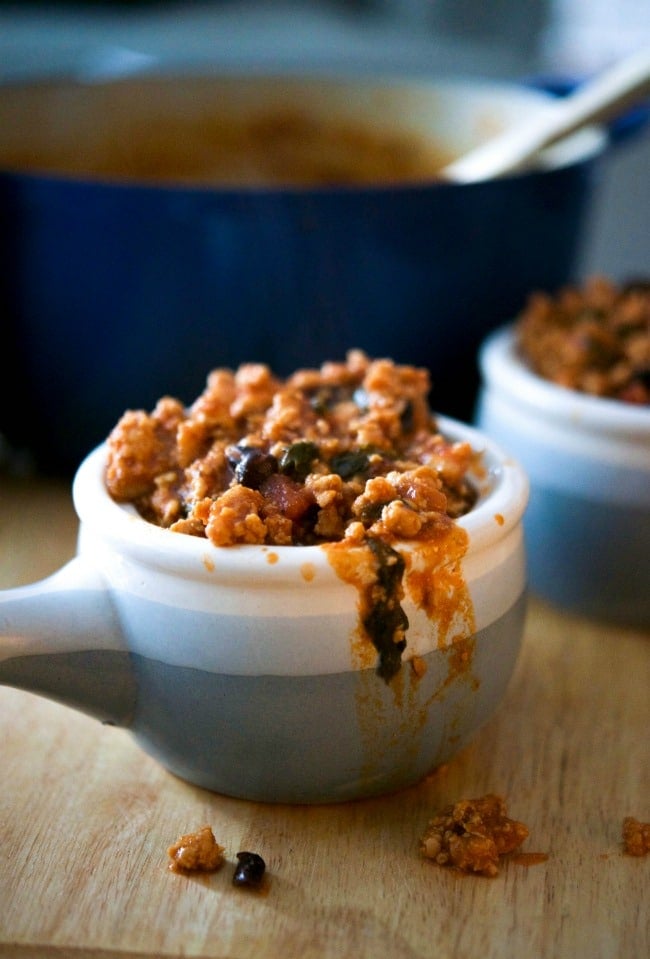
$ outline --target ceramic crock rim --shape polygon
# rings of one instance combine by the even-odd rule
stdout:
[[[74,505],[81,524],[94,536],[146,564],[196,576],[198,570],[214,578],[216,570],[222,579],[269,576],[277,579],[283,576],[291,578],[308,563],[318,570],[331,570],[326,551],[318,545],[305,546],[244,545],[225,547],[214,546],[207,539],[170,532],[141,518],[132,506],[117,503],[110,497],[104,482],[106,455],[106,444],[101,444],[86,457],[77,470],[72,487]],[[528,477],[519,463],[502,450],[498,444],[471,426],[442,416],[436,416],[440,431],[453,440],[468,440],[475,451],[482,452],[486,467],[485,476],[479,477],[483,490],[476,507],[457,521],[470,537],[467,558],[489,551],[520,525],[528,501],[529,489]],[[269,563],[269,553],[275,553],[281,562]],[[411,544],[402,542],[399,547],[409,549]]]
[[[550,382],[528,368],[516,351],[515,321],[500,327],[488,335],[479,348],[479,366],[485,385],[496,392],[506,395],[517,403],[555,419],[573,423],[594,432],[633,434],[650,439],[650,408],[608,398],[595,396]]]

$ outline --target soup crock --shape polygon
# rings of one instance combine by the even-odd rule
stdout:
[[[388,682],[377,674],[373,646],[359,646],[358,591],[337,576],[322,547],[214,547],[207,540],[158,528],[109,498],[104,481],[106,448],[98,447],[80,466],[72,488],[80,525],[77,556],[47,580],[0,593],[0,682],[53,698],[109,723],[131,729],[140,745],[176,775],[213,791],[259,801],[299,803],[335,802],[387,792],[416,782],[467,744],[498,707],[511,676],[521,642],[525,611],[525,565],[521,519],[527,500],[527,479],[518,465],[470,427],[440,417],[440,428],[450,438],[470,441],[483,459],[473,478],[480,493],[477,505],[459,521],[469,540],[461,570],[472,608],[447,631],[415,605],[408,588],[402,607],[410,618],[400,671]]]
[[[522,463],[531,483],[530,500],[525,519],[530,588],[558,605],[585,615],[644,628],[650,627],[650,595],[648,571],[650,552],[650,409],[615,400],[596,397],[551,383],[532,372],[518,354],[513,326],[506,326],[488,337],[479,354],[483,381],[475,417],[480,429],[506,447]]]
[[[531,288],[556,288],[570,278],[599,159],[611,141],[603,128],[589,128],[546,153],[537,168],[525,174],[467,185],[430,181],[374,186],[229,186],[131,181],[10,169],[2,158],[15,149],[38,156],[46,141],[68,151],[102,150],[97,139],[130,144],[134,131],[182,117],[202,123],[216,104],[240,116],[298,108],[325,121],[425,135],[451,157],[553,101],[551,95],[522,85],[464,80],[422,81],[259,76],[147,75],[99,82],[4,84],[0,101],[0,246],[4,263],[0,294],[5,352],[15,372],[10,393],[0,395],[0,429],[16,447],[30,448],[40,470],[72,472],[87,450],[99,443],[128,404],[147,409],[166,391],[185,401],[200,390],[206,365],[234,367],[247,360],[265,362],[282,375],[353,347],[430,368],[438,406],[456,419],[470,420],[477,379],[473,354],[486,333],[514,311]]]

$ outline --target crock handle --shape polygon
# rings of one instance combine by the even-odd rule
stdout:
[[[0,591],[0,684],[22,689],[51,699],[96,717],[107,723],[124,726],[130,724],[135,704],[135,680],[119,621],[108,589],[100,573],[83,558],[76,557],[51,576],[33,584]]]
[[[620,116],[604,124],[611,145],[616,147],[641,134],[646,128],[650,127],[650,99],[630,108]],[[576,90],[587,78],[583,77],[578,78],[565,76],[535,76],[524,81],[527,86],[547,92],[559,97],[567,96]]]

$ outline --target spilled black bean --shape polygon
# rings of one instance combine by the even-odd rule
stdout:
[[[239,851],[237,855],[238,862],[236,866],[232,881],[234,886],[240,886],[259,887],[262,882],[264,875],[266,866],[262,857],[254,852],[244,851]]]

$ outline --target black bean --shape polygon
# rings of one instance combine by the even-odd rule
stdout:
[[[237,853],[238,864],[236,866],[232,881],[234,885],[239,886],[259,887],[262,882],[266,867],[263,858],[254,852],[242,851]]]
[[[252,489],[258,489],[263,482],[271,475],[278,471],[278,463],[274,456],[256,447],[245,447],[235,446],[228,448],[227,453],[228,462],[233,469],[237,481],[242,485]]]

